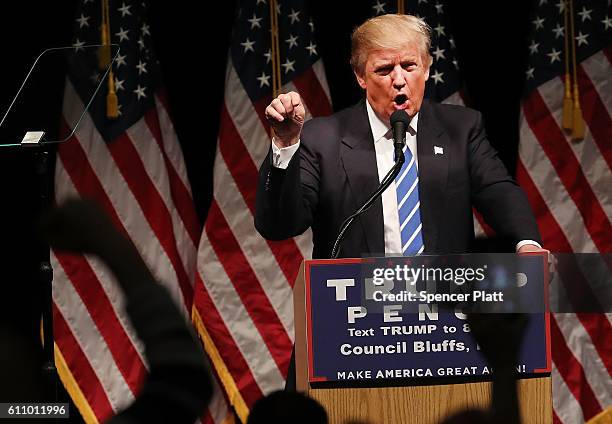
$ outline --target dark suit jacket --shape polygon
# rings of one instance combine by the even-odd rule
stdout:
[[[478,112],[464,107],[432,103],[425,100],[419,114],[417,138],[420,207],[425,253],[466,253],[474,238],[472,210],[474,204],[497,234],[515,242],[526,239],[540,241],[538,229],[524,193],[511,177],[486,138],[481,117]],[[379,182],[373,139],[364,100],[329,117],[312,119],[305,124],[301,136],[301,144],[286,170],[272,167],[268,157],[261,166],[256,204],[255,227],[265,238],[275,240],[285,239],[302,233],[312,225],[314,243],[313,258],[329,258],[341,224],[346,217],[356,211],[378,186]],[[384,239],[382,201],[378,199],[376,203],[356,220],[348,231],[340,249],[340,257],[357,257],[384,254]],[[434,154],[434,146],[443,147],[443,154]]]

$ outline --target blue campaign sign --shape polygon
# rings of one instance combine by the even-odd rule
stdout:
[[[524,375],[549,373],[551,368],[549,326],[547,310],[546,275],[545,261],[541,255],[521,256],[454,255],[445,257],[428,257],[328,260],[306,261],[306,318],[308,342],[309,382],[411,378],[485,376],[495,372],[487,364],[471,334],[463,312],[470,310],[484,313],[507,312],[524,312],[530,317],[524,336],[517,370]]]

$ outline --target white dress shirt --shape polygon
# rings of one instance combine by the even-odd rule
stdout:
[[[375,113],[368,101],[366,100],[368,118],[373,137],[379,179],[379,183],[394,164],[394,150],[392,132],[389,125],[381,120]],[[385,253],[401,256],[401,236],[397,203],[396,187],[394,180],[382,195]],[[299,147],[301,141],[289,147],[280,148],[272,141],[272,165],[278,168],[286,169],[291,159]],[[412,119],[406,133],[406,143],[413,155],[418,169],[417,141],[416,136],[418,129],[418,112]],[[522,240],[516,245],[516,250],[527,244],[532,244],[541,247],[537,242],[530,240]]]

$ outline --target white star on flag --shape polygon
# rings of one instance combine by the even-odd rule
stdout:
[[[286,74],[291,71],[295,71],[294,67],[295,61],[290,61],[288,57],[285,63],[280,66],[283,66],[285,69],[285,74]]]
[[[76,19],[76,20],[79,24],[79,28],[83,28],[81,27],[86,26],[88,27],[89,25],[88,21],[90,18],[89,16],[85,16],[82,14],[79,16],[81,17]]]
[[[240,43],[244,48],[243,54],[244,53],[246,53],[247,51],[251,51],[255,52],[254,51],[253,45],[256,43],[254,41],[250,41],[250,40],[248,37],[245,42]]]
[[[262,74],[259,78],[258,76],[257,79],[260,83],[260,87],[266,86],[270,86],[269,82],[270,76],[266,75],[265,71],[264,73],[263,71]]]
[[[436,70],[432,76],[436,84],[445,82],[444,81],[442,77],[444,73],[437,70]]]
[[[301,11],[294,11],[292,8],[292,13],[288,15],[291,20],[291,24],[293,24],[300,21],[298,16],[300,12]]]
[[[131,6],[132,5],[125,5],[127,4],[123,3],[121,8],[118,8],[118,11],[120,11],[123,19],[126,15],[131,15],[131,13],[129,10]]]
[[[132,91],[138,96],[138,101],[142,97],[146,98],[145,89],[147,87],[141,87],[140,84],[138,84],[136,89]]]
[[[371,7],[374,9],[376,14],[379,15],[379,14],[383,14],[385,13],[384,4],[381,4],[379,0],[377,0],[377,3]]]
[[[141,61],[139,61],[138,65],[136,65],[137,70],[138,68],[139,74],[139,75],[142,73],[147,73],[146,67],[146,63],[144,63]]]
[[[141,31],[143,35],[150,35],[149,27],[150,26],[145,23],[144,22],[141,28]]]
[[[129,41],[129,37],[127,35],[129,31],[130,30],[124,30],[121,26],[119,32],[115,33],[115,35],[119,37],[119,41],[125,41],[123,40]]]
[[[587,10],[586,7],[583,6],[582,11],[577,13],[580,15],[581,19],[582,23],[583,22],[588,19],[592,19],[591,18],[590,14],[592,13],[592,9]]]
[[[297,37],[291,34],[290,34],[289,38],[284,41],[287,42],[289,44],[288,47],[290,49],[293,47],[298,45],[297,42]]]
[[[306,48],[309,52],[309,55],[314,55],[318,54],[316,50],[316,44],[313,44],[312,41],[311,41],[308,47],[307,45]]]
[[[549,56],[551,64],[558,60],[560,61],[560,57],[561,51],[557,51],[554,47],[551,52],[546,55]]]
[[[578,42],[578,46],[580,46],[583,44],[588,45],[587,38],[589,34],[582,34],[582,32],[580,31],[578,36],[575,37],[576,41]]]
[[[75,48],[75,51],[83,50],[83,48],[82,46],[86,43],[83,41],[81,41],[77,38],[75,41],[72,46]]]
[[[442,59],[440,58],[445,59],[444,53],[445,51],[445,49],[440,49],[438,45],[433,53],[436,59],[437,60]]]
[[[117,65],[115,66],[118,68],[122,65],[127,65],[125,60],[126,56],[127,55],[122,55],[119,53],[118,53],[116,58],[115,61]]]
[[[260,20],[261,22],[262,18],[257,17],[254,13],[252,18],[247,20],[251,25],[251,29],[253,29],[256,27],[261,28]]]
[[[535,17],[537,18],[533,21],[532,22],[535,26],[536,29],[540,29],[543,28],[543,24],[545,20],[544,18]]]

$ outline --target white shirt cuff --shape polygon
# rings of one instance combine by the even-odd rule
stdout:
[[[300,145],[300,141],[288,147],[280,148],[274,143],[274,137],[272,140],[272,165],[277,168],[284,169],[288,167],[290,161]]]
[[[516,251],[518,251],[522,246],[527,245],[529,244],[534,245],[541,249],[542,247],[538,242],[531,240],[523,240],[519,242],[518,242],[516,246]]]

